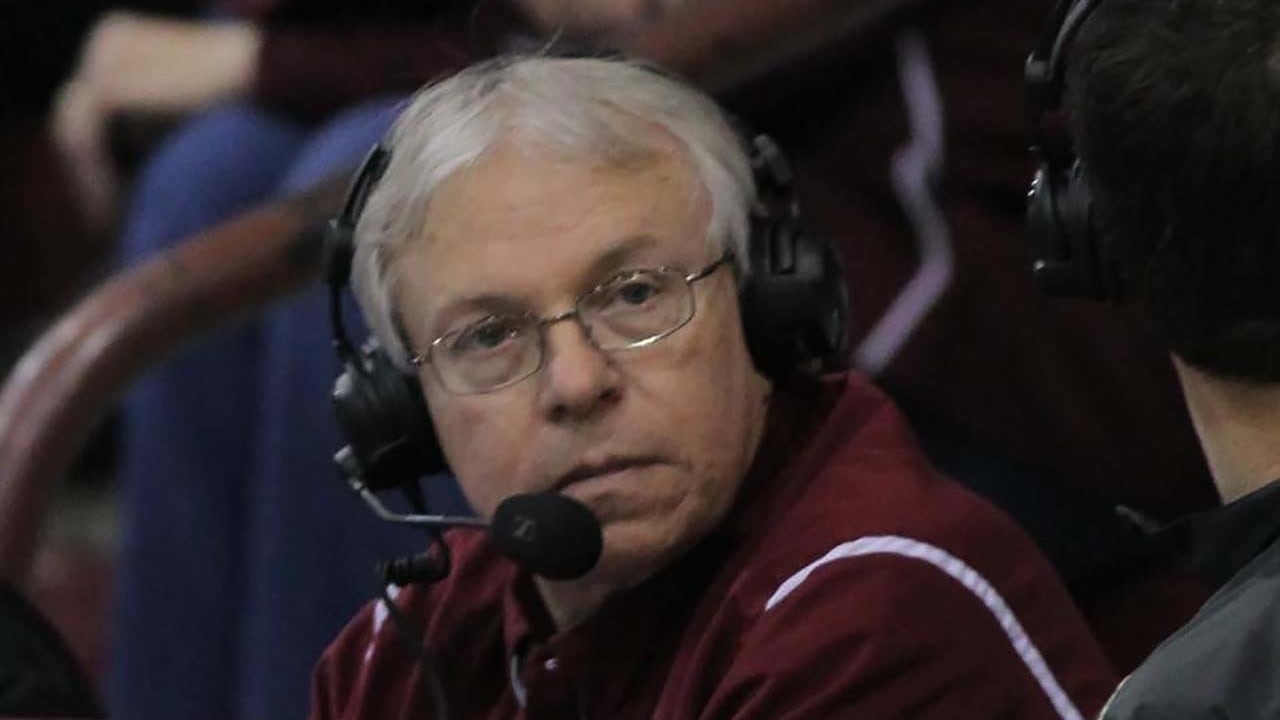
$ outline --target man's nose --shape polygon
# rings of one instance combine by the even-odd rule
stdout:
[[[555,422],[585,418],[617,402],[621,395],[621,376],[611,357],[593,344],[585,327],[574,316],[562,318],[567,322],[554,322],[544,327],[544,365],[540,374],[540,404],[544,413]]]

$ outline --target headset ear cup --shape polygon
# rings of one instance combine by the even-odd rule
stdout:
[[[335,346],[344,369],[335,382],[332,397],[340,429],[348,443],[333,456],[341,477],[349,481],[356,481],[373,491],[409,486],[425,475],[447,470],[419,385],[415,379],[399,371],[372,338],[357,353],[348,339],[342,322],[341,289],[349,283],[354,252],[354,235],[360,215],[374,188],[388,167],[391,157],[391,148],[381,142],[371,149],[353,180],[340,214],[329,222],[325,235],[324,257]]]
[[[1047,294],[1057,297],[1085,297],[1101,300],[1110,299],[1110,283],[1105,280],[1100,246],[1094,230],[1092,197],[1081,164],[1076,160],[1068,170],[1055,170],[1046,164],[1039,166],[1028,195],[1027,212],[1027,232],[1034,259],[1034,271],[1037,282]]]
[[[414,482],[425,475],[446,470],[442,451],[434,432],[422,393],[416,381],[398,370],[372,339],[361,350],[357,363],[348,363],[336,382],[332,396],[340,427],[349,444],[334,458],[345,476],[359,478],[368,489],[376,491],[396,488]]]
[[[350,275],[354,250],[354,228],[349,219],[337,217],[329,220],[324,229],[324,242],[322,248],[322,260],[327,282],[331,287],[344,285]]]
[[[1100,301],[1117,300],[1113,286],[1108,277],[1105,248],[1096,230],[1093,213],[1093,197],[1082,162],[1076,160],[1071,167],[1060,202],[1060,215],[1064,230],[1075,256],[1081,259],[1081,295]]]
[[[777,377],[782,369],[776,350],[770,347],[767,339],[773,336],[768,319],[768,298],[761,298],[761,286],[760,273],[767,271],[767,248],[769,241],[764,235],[770,231],[764,219],[753,213],[751,219],[751,227],[748,238],[746,275],[739,279],[739,308],[745,343],[754,364],[759,371],[768,377]]]
[[[1026,218],[1026,231],[1033,261],[1033,267],[1038,281],[1050,292],[1048,278],[1041,278],[1052,264],[1064,261],[1068,256],[1069,251],[1061,234],[1053,199],[1053,190],[1048,168],[1042,164],[1037,169],[1027,194]]]
[[[847,334],[848,296],[843,271],[832,246],[803,231],[794,219],[777,220],[765,215],[754,216],[749,248],[749,271],[740,288],[740,302],[747,345],[757,368],[773,378],[795,371],[812,373],[840,369],[847,365]]]
[[[798,244],[800,258],[812,258],[801,263],[815,268],[812,285],[814,314],[805,340],[809,348],[808,354],[817,360],[819,371],[826,372],[845,369],[849,362],[849,294],[844,265],[833,245],[810,233],[801,233]]]
[[[740,282],[740,304],[746,343],[758,370],[773,378],[795,372],[814,373],[842,369],[848,365],[848,296],[844,273],[834,247],[804,230],[801,214],[793,192],[794,176],[783,152],[768,135],[743,136],[754,178],[758,204],[751,213],[746,276]]]

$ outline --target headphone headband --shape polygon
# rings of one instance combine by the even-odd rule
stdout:
[[[1101,4],[1102,0],[1059,0],[1051,16],[1051,21],[1042,34],[1039,42],[1026,61],[1024,73],[1030,119],[1034,137],[1033,146],[1047,152],[1044,124],[1045,117],[1061,110],[1065,91],[1065,59],[1070,47],[1089,16]]]
[[[1102,0],[1059,0],[1051,16],[1051,21],[1042,34],[1039,43],[1028,58],[1026,79],[1029,87],[1047,91],[1039,95],[1045,102],[1039,106],[1048,111],[1059,107],[1065,80],[1065,56],[1084,23],[1096,8],[1101,4]]]

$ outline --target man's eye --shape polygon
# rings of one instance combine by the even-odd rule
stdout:
[[[662,295],[665,288],[660,279],[649,273],[635,273],[619,277],[603,286],[598,300],[601,307],[619,310],[631,310],[643,308],[655,302]]]
[[[461,330],[450,345],[451,350],[458,353],[491,351],[498,348],[517,337],[521,331],[521,324],[513,318],[490,318]]]
[[[623,302],[633,305],[641,305],[655,296],[658,292],[658,287],[646,279],[634,279],[626,282],[618,288],[617,295]]]

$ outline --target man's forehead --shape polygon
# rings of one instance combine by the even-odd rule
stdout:
[[[580,263],[581,271],[577,275],[590,283],[626,268],[647,267],[662,263],[665,255],[663,244],[651,235],[632,235],[620,238]],[[532,293],[521,292],[521,285],[510,283],[512,273],[498,272],[489,277],[478,275],[476,282],[468,287],[432,286],[433,304],[446,305],[462,304],[480,306],[496,306],[509,304],[514,300],[535,300]],[[551,284],[550,279],[536,274],[521,272],[517,266],[515,274],[533,279],[539,288]],[[576,284],[570,287],[575,291],[587,289]],[[497,268],[501,271],[504,263],[498,263]]]
[[[586,163],[570,163],[527,156],[499,157],[461,171],[443,184],[431,203],[421,237],[406,246],[401,269],[416,288],[414,300],[428,313],[468,297],[495,293],[522,296],[598,280],[600,274],[626,265],[699,263],[710,206],[698,178],[683,157],[672,153],[643,168],[625,170]]]
[[[532,255],[531,260],[542,259],[547,253],[586,256],[618,252],[633,246],[662,245],[672,234],[683,235],[688,225],[702,220],[702,195],[682,177],[661,171],[638,173],[625,177],[603,174],[566,179],[565,174],[556,172],[520,186],[502,185],[479,186],[451,207],[435,202],[418,240],[411,243],[439,260],[456,258],[465,262],[494,255]],[[641,237],[649,238],[641,244],[634,241]]]

